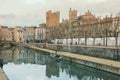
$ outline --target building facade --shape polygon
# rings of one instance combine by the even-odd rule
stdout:
[[[45,38],[46,34],[45,35],[46,30],[46,24],[40,24],[39,27],[38,26],[35,30],[35,40],[39,42],[43,42],[44,39],[45,41],[46,36]]]
[[[0,40],[12,41],[13,37],[12,38],[13,33],[12,35],[12,30],[11,30],[6,26],[0,26]]]
[[[77,18],[77,10],[72,10],[70,7],[69,14],[69,20],[73,20]]]
[[[35,26],[31,26],[29,27],[24,27],[23,32],[23,36],[24,42],[28,42],[26,43],[30,42],[34,42],[35,40],[35,31],[36,27]]]
[[[87,44],[87,41],[88,43],[90,38],[93,42],[93,45],[98,44],[107,45],[107,44],[110,40],[107,38],[112,38],[112,40],[117,40],[116,41],[116,44],[115,41],[114,42],[113,44],[118,45],[117,42],[120,39],[118,39],[120,36],[120,17],[113,17],[110,15],[109,17],[107,16],[103,18],[99,18],[98,16],[98,18],[89,11],[86,12],[82,15],[78,16],[76,19],[72,20],[63,20],[63,22],[61,23],[65,30],[64,29],[62,36],[63,34],[64,38],[61,37],[61,39],[67,39],[72,40],[68,42],[71,42],[75,40],[77,40],[76,44],[77,43],[78,44],[81,40],[81,44]],[[102,40],[98,42],[95,42],[98,38]],[[59,30],[58,32],[60,32]],[[67,44],[67,41],[66,42]]]
[[[14,27],[14,41],[17,43],[23,42],[23,38],[24,40],[23,35],[23,27],[19,26],[15,26],[17,27]]]
[[[59,26],[60,18],[60,12],[59,11],[55,12],[49,11],[47,12],[46,13],[46,24],[48,27]]]

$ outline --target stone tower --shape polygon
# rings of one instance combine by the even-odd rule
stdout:
[[[59,26],[60,18],[60,12],[59,11],[55,12],[49,11],[47,12],[46,13],[46,24],[48,27]]]
[[[77,10],[72,10],[70,7],[69,14],[69,20],[75,20],[73,19],[77,18]]]

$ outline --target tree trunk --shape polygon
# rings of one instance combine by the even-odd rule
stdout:
[[[82,39],[78,38],[78,45],[80,45],[80,40]]]
[[[105,47],[105,36],[103,39],[103,44]]]
[[[95,38],[93,38],[93,44],[95,47]]]

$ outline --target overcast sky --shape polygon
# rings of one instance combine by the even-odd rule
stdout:
[[[24,26],[37,25],[43,23],[45,23],[46,17],[46,11],[50,10],[55,11],[60,11],[60,18],[68,18],[68,14],[69,8],[75,9],[78,10],[78,14],[80,15],[89,10],[94,14],[97,16],[101,16],[101,17],[106,15],[110,15],[112,13],[114,15],[116,15],[120,10],[120,0],[0,0],[0,25],[5,25],[10,26],[12,27],[16,25],[17,26]]]

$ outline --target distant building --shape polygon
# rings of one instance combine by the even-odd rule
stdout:
[[[115,26],[117,30],[120,30],[119,25],[120,27],[119,22],[120,18],[113,17],[109,16],[111,17],[106,17],[102,19],[98,18],[89,11],[88,11],[86,12],[82,15],[81,15],[76,18],[72,20],[71,21],[66,19],[67,20],[63,20],[61,24],[63,25],[61,26],[65,26],[63,28],[65,29],[64,32],[63,32],[66,38],[75,38],[79,37],[84,38],[85,36],[90,37],[105,37],[105,32],[107,31],[109,32],[107,32],[108,36],[112,36],[113,37],[115,36],[114,32],[115,30]],[[118,33],[118,35],[119,37],[120,33]],[[72,11],[71,9],[70,11]]]
[[[46,28],[46,24],[40,24],[39,27],[38,26],[35,30],[35,40],[41,42],[45,39],[46,33],[45,35]]]
[[[81,21],[83,24],[87,24],[95,22],[97,19],[88,9],[88,13],[87,11],[84,15],[82,15]]]
[[[46,11],[46,24],[48,27],[59,26],[60,18],[60,12],[59,11],[57,12],[48,11],[47,13]]]
[[[36,26],[32,26],[30,27],[24,27],[23,32],[23,36],[24,42],[34,42],[35,38],[35,30]]]
[[[0,41],[2,38],[1,29],[1,25],[0,28]]]
[[[73,20],[77,18],[77,10],[72,10],[70,7],[69,14],[69,20]]]
[[[3,40],[12,41],[12,31],[10,30],[9,29],[7,26],[0,26],[0,40]]]
[[[12,42],[14,39],[14,28],[8,28],[9,30],[9,37]]]
[[[23,28],[20,26],[16,26],[14,29],[14,40],[16,43],[23,42]]]

